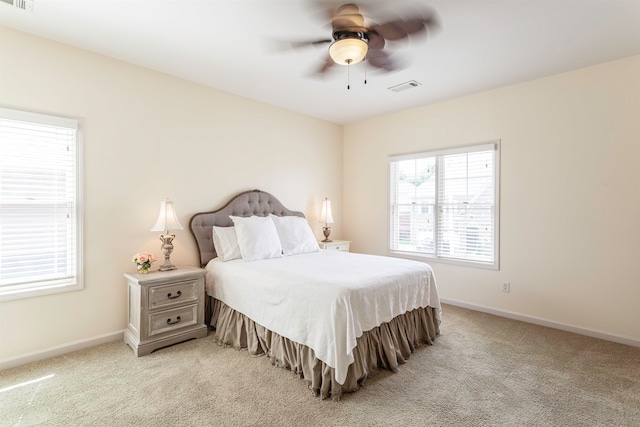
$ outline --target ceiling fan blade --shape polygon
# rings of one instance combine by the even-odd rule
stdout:
[[[326,58],[320,67],[316,70],[314,74],[319,75],[321,75],[328,71],[328,69],[335,65],[335,63],[328,54]]]
[[[385,45],[385,39],[377,33],[373,32],[368,32],[370,33],[367,33],[368,44],[368,48],[371,49],[383,49]]]
[[[354,13],[358,13],[359,7],[353,4],[341,4],[340,2],[325,0],[310,1],[310,4],[306,5],[312,9],[312,19],[325,23],[327,23],[330,27],[335,18],[340,19],[340,15],[348,15]]]
[[[317,46],[332,42],[334,40],[328,39],[323,39],[323,40],[301,41],[293,41],[289,42],[291,47],[294,49],[303,48],[310,46]]]
[[[427,29],[427,31],[433,33],[437,32],[442,29],[440,20],[437,14],[434,12],[425,18],[425,25]]]
[[[375,67],[380,68],[387,71],[393,71],[398,68],[396,63],[392,59],[385,51],[381,50],[374,49],[369,51],[367,55],[367,60],[369,64]]]
[[[327,40],[265,40],[265,46],[272,52],[278,53],[295,50],[300,50],[324,45],[325,44],[330,43],[334,40],[325,39]]]
[[[337,6],[334,4],[326,1],[316,0],[317,1],[312,1],[306,6],[312,10],[313,16],[324,22],[329,21],[337,14],[339,6]]]
[[[387,40],[398,40],[412,35],[416,35],[426,31],[435,31],[440,29],[440,20],[437,13],[432,8],[428,8],[412,13],[414,17],[406,19],[395,19],[383,24],[372,24],[370,30],[378,33]]]
[[[415,19],[403,20],[398,20],[392,21],[382,24],[375,24],[370,27],[370,31],[378,34],[387,40],[394,41],[407,37],[411,34],[417,34],[426,30],[426,21],[421,18],[413,18]]]

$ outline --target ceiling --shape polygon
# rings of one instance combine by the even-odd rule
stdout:
[[[331,38],[329,21],[318,11],[321,4],[340,5],[333,1],[274,0],[27,0],[28,12],[2,2],[0,4],[0,24],[85,49],[249,98],[339,124],[346,124],[402,110],[630,56],[640,54],[640,0],[505,0],[363,1],[359,3],[374,22],[382,23],[393,13],[404,17],[417,5],[428,5],[436,10],[441,22],[441,30],[424,38],[387,44],[389,51],[407,66],[390,74],[368,68],[364,85],[364,65],[334,66],[322,78],[313,74],[327,55],[328,45],[293,50],[287,42]],[[387,88],[410,80],[417,80],[421,86],[395,93]]]

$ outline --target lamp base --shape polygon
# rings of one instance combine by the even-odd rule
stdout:
[[[329,226],[323,227],[323,233],[325,237],[324,241],[323,239],[322,242],[325,243],[333,242],[329,238],[331,232],[331,228]]]
[[[166,263],[159,267],[159,271],[164,271],[175,270],[178,268],[174,265],[173,265],[169,262],[168,264],[165,262]]]
[[[159,267],[159,271],[164,271],[175,270],[178,268],[170,262],[170,256],[173,250],[172,242],[175,237],[175,234],[167,235],[164,234],[159,236],[159,238],[162,242],[161,250],[165,257],[164,264]]]

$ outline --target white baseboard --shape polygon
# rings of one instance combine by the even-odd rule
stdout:
[[[629,337],[612,334],[606,332],[578,327],[548,320],[532,316],[525,315],[509,311],[492,308],[446,298],[441,298],[441,302],[447,304],[508,318],[547,327],[605,340],[636,347],[640,347],[640,340]]]
[[[640,340],[629,337],[612,334],[601,331],[578,327],[509,311],[497,309],[446,298],[441,298],[442,303],[512,319],[579,334],[635,347],[640,347]],[[5,359],[0,360],[0,371],[25,364],[49,358],[105,343],[123,340],[124,330],[122,330],[97,336],[90,338],[48,348],[40,351],[28,353]]]
[[[0,360],[0,370],[8,369],[25,364],[53,357],[90,347],[114,341],[123,340],[124,330],[114,332],[105,334],[52,347],[39,351],[28,353],[5,359]]]

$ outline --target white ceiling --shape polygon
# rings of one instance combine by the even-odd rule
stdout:
[[[424,39],[389,46],[393,55],[407,61],[407,68],[384,75],[369,68],[365,86],[363,63],[350,68],[351,89],[347,90],[347,69],[343,66],[334,66],[324,78],[310,77],[327,53],[327,46],[293,50],[283,48],[280,42],[331,38],[331,28],[317,11],[318,1],[234,0],[33,0],[33,11],[24,11],[0,2],[0,24],[72,45],[246,97],[336,123],[345,124],[405,109],[571,70],[640,53],[640,0],[507,0],[361,1],[376,22],[384,22],[387,10],[402,14],[408,5],[427,4],[436,10],[442,23],[442,30]],[[418,80],[422,85],[414,89],[396,93],[386,88],[409,80]]]

